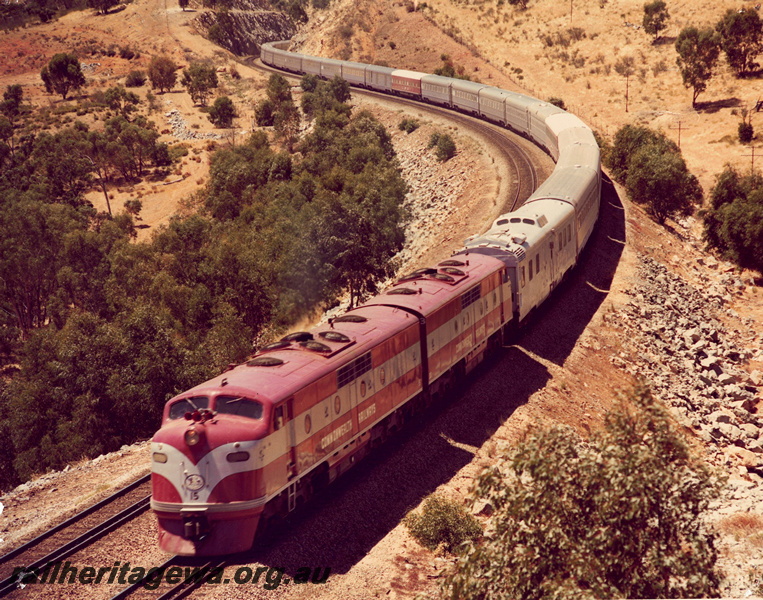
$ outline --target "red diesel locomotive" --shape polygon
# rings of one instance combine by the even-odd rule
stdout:
[[[326,324],[307,332],[292,333],[260,350],[253,359],[169,400],[165,408],[162,426],[152,440],[152,507],[158,517],[160,548],[181,555],[214,555],[249,549],[259,526],[287,514],[316,490],[328,484],[405,421],[407,416],[435,397],[480,361],[487,349],[500,343],[503,329],[512,319],[511,284],[503,261],[483,254],[464,254],[400,279],[393,288]]]

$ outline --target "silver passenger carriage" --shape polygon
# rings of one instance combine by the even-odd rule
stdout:
[[[435,75],[426,75],[422,77],[422,97],[427,101],[444,106],[452,107],[452,78]]]
[[[452,88],[452,105],[462,111],[476,115],[479,115],[479,94],[481,89],[488,87],[483,84],[465,80],[453,79]]]
[[[479,111],[481,116],[501,125],[505,125],[507,121],[506,116],[506,100],[511,98],[510,92],[491,86],[486,86],[479,91]]]
[[[373,65],[366,65],[365,78],[366,76],[366,86],[371,89],[384,92],[391,93],[392,91],[392,74],[395,69],[388,67]]]
[[[547,120],[553,115],[566,114],[563,110],[549,103],[536,101],[535,103],[528,106],[529,132],[530,137],[539,145],[543,147],[547,150],[555,161],[558,157],[557,137],[548,129]]]
[[[342,72],[341,74],[342,78],[352,85],[362,87],[366,87],[366,65],[361,63],[351,62],[347,61],[342,63]]]
[[[322,58],[320,61],[321,77],[328,80],[332,79],[336,76],[342,77],[342,68],[344,61],[327,58]]]

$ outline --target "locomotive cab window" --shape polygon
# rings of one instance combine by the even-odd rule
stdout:
[[[197,410],[209,408],[209,397],[192,397],[177,401],[170,406],[169,413],[169,419],[176,419],[183,418],[186,413]]]
[[[263,406],[259,402],[241,397],[231,396],[217,396],[215,403],[215,410],[221,414],[230,414],[258,420],[262,418],[263,412]]]

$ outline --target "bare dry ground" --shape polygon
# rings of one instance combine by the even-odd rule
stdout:
[[[433,591],[450,557],[434,556],[412,540],[399,520],[435,489],[453,498],[464,498],[477,471],[518,440],[531,422],[568,424],[584,434],[600,425],[616,390],[630,385],[632,377],[612,362],[627,345],[622,329],[608,317],[630,301],[625,292],[637,284],[639,258],[649,255],[698,285],[696,260],[703,255],[679,228],[673,233],[654,224],[617,189],[607,183],[602,204],[602,218],[592,243],[573,278],[553,297],[519,343],[492,360],[464,385],[457,397],[338,485],[267,543],[239,559],[240,564],[284,565],[289,571],[301,566],[331,566],[333,575],[322,586],[282,586],[274,591],[231,585],[206,588],[203,597],[408,598]],[[486,2],[427,0],[429,8],[409,13],[403,3],[390,0],[335,0],[330,11],[318,13],[297,37],[304,52],[378,62],[432,72],[445,52],[478,80],[546,98],[556,96],[601,132],[612,135],[621,124],[633,122],[659,127],[676,140],[681,123],[681,146],[688,163],[707,191],[724,163],[749,166],[748,150],[736,142],[737,112],[759,98],[760,79],[735,80],[724,67],[712,81],[697,110],[691,108],[691,92],[682,87],[671,42],[684,24],[713,25],[727,8],[739,8],[738,2],[697,0],[668,3],[672,18],[662,43],[654,44],[643,31],[626,24],[640,24],[643,4],[640,0],[574,0],[572,17],[567,2],[532,0],[527,12]],[[90,39],[101,45],[130,43],[143,54],[137,61],[97,58],[89,87],[113,85],[131,69],[146,65],[151,55],[164,51],[183,64],[196,56],[229,65],[232,57],[191,32],[192,15],[159,0],[137,0],[115,15],[72,14],[55,23],[0,36],[0,53],[13,58],[0,64],[0,86],[20,82],[34,103],[59,102],[43,95],[37,71],[55,51],[85,48]],[[66,511],[70,498],[84,498],[137,468],[134,461],[110,457],[79,471],[31,486],[2,499],[7,508],[0,519],[0,536],[10,541]],[[145,235],[169,218],[181,201],[203,184],[208,163],[207,141],[189,141],[191,152],[181,168],[182,181],[165,186],[160,182],[114,191],[114,203],[143,193]],[[479,203],[497,186],[497,174],[484,145],[463,139],[462,153],[447,174],[421,167],[422,197],[443,191],[436,185],[452,176],[461,211]],[[763,524],[732,522],[722,521],[728,595],[744,595],[750,568],[762,552],[738,527],[763,530]],[[176,107],[194,132],[215,132],[182,90],[159,96],[163,109],[152,116],[162,130],[166,112]],[[243,82],[224,81],[240,104],[250,110],[252,99],[261,97],[266,76],[239,64]],[[740,317],[724,316],[730,326],[745,328],[739,318],[763,319],[760,288],[749,287],[729,305]],[[149,526],[88,559],[104,566],[126,548],[151,546],[155,533]],[[612,68],[619,56],[635,56],[639,72],[631,79],[629,113],[624,110],[625,81]],[[415,137],[394,133],[402,161],[422,158]],[[447,254],[460,237],[473,232],[465,226],[429,243]],[[580,27],[586,36],[568,46],[543,41],[572,27]],[[732,457],[722,466],[736,479],[757,490],[761,481],[740,471],[738,461]],[[393,130],[399,113],[377,108],[377,113]],[[734,504],[733,492],[723,518],[749,512]],[[112,590],[104,586],[82,597],[106,597]],[[242,131],[250,125],[251,111],[238,122]],[[145,446],[130,456],[146,456]],[[694,437],[700,454],[705,447]]]

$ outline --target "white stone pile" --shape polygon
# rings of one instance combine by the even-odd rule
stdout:
[[[179,110],[173,109],[165,113],[165,117],[172,130],[172,135],[181,140],[204,139],[222,139],[219,134],[211,132],[199,132],[189,129]]]

